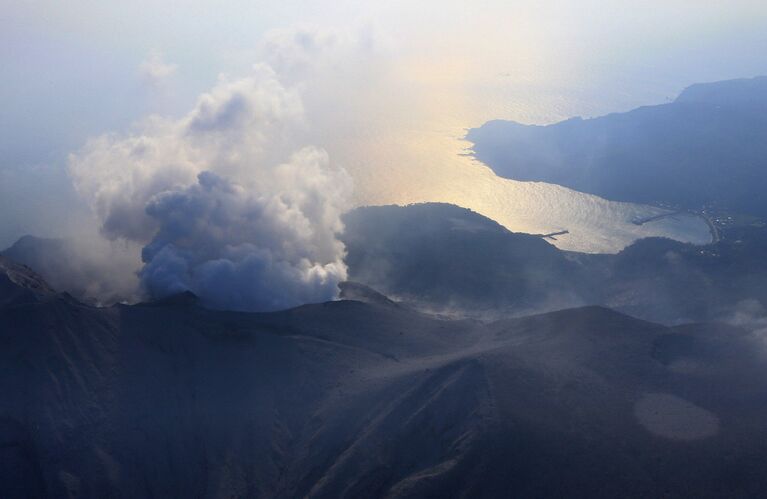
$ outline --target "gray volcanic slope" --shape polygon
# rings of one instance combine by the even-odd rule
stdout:
[[[766,382],[763,353],[741,330],[709,324],[667,329],[595,306],[491,323],[438,320],[386,302],[337,301],[266,314],[231,313],[202,309],[190,295],[147,304],[96,309],[49,290],[32,272],[0,258],[0,388],[0,497],[726,497],[753,497],[767,488]]]

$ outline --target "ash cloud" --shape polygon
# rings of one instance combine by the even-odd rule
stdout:
[[[352,42],[302,30],[293,40],[303,41],[280,55],[280,66],[290,68],[284,75],[268,64],[257,64],[249,75],[238,79],[223,75],[210,91],[200,96],[192,110],[176,120],[152,115],[124,134],[105,134],[90,140],[69,158],[69,172],[78,193],[87,201],[98,220],[101,233],[108,239],[142,245],[141,291],[154,299],[189,289],[211,307],[242,310],[273,310],[337,297],[337,283],[346,279],[345,250],[337,235],[344,229],[340,216],[348,208],[352,190],[351,179],[344,169],[333,164],[325,150],[314,145],[319,134],[305,112],[304,100],[313,69],[296,70],[305,66],[307,54],[320,61],[338,59],[318,57],[314,52],[354,50],[340,47]],[[284,38],[263,45],[285,44]]]
[[[193,291],[212,307],[242,310],[275,310],[309,302],[326,300],[336,296],[338,282],[346,279],[346,268],[343,262],[344,248],[334,235],[342,229],[339,218],[339,206],[333,203],[346,187],[342,172],[327,173],[327,155],[317,149],[306,149],[296,153],[290,162],[276,168],[278,188],[262,192],[246,189],[212,172],[203,172],[198,175],[198,183],[183,189],[163,192],[152,199],[146,207],[147,214],[159,223],[159,231],[141,253],[145,266],[141,272],[142,283],[151,296],[163,296],[187,290]]]

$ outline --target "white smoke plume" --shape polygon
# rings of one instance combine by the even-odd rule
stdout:
[[[326,152],[312,143],[320,134],[314,133],[305,111],[303,97],[313,70],[305,68],[307,60],[336,60],[299,53],[301,47],[310,52],[339,50],[349,42],[328,42],[328,35],[301,30],[300,43],[279,55],[280,65],[288,68],[283,76],[266,63],[254,66],[252,73],[239,79],[221,76],[216,86],[200,97],[192,111],[177,119],[150,116],[127,134],[107,134],[91,139],[80,151],[70,156],[69,171],[78,193],[87,200],[99,221],[101,231],[108,239],[122,239],[143,245],[141,278],[142,290],[151,297],[161,297],[188,289],[211,307],[243,310],[271,310],[335,298],[339,281],[346,279],[343,244],[336,237],[343,227],[339,216],[348,208],[352,189],[350,177],[343,168],[332,164]],[[286,48],[284,33],[274,43]]]
[[[198,183],[183,189],[169,190],[154,196],[147,205],[147,213],[159,222],[159,231],[143,251],[144,268],[141,273],[142,282],[152,296],[163,296],[190,289],[212,307],[242,310],[274,310],[308,302],[330,299],[337,293],[337,283],[347,277],[343,260],[344,248],[334,235],[342,229],[339,217],[341,206],[335,202],[344,197],[348,184],[343,171],[328,171],[327,155],[315,148],[297,152],[290,162],[276,167],[274,182],[263,189],[247,189],[209,171],[199,173]]]

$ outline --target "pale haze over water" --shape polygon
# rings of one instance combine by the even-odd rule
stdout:
[[[220,71],[237,78],[264,54],[259,45],[269,30],[305,26],[356,33],[376,47],[369,58],[347,61],[352,67],[329,66],[308,91],[307,114],[317,132],[310,138],[353,175],[357,205],[440,201],[458,204],[490,217],[514,231],[537,233],[570,231],[555,242],[560,248],[594,252],[616,251],[640,236],[667,236],[700,244],[711,240],[706,223],[692,216],[677,216],[638,226],[630,220],[659,212],[656,208],[611,202],[552,185],[503,180],[465,154],[469,144],[461,139],[467,130],[491,119],[509,119],[526,123],[550,123],[573,116],[595,116],[668,101],[690,83],[767,74],[763,54],[767,52],[767,8],[758,1],[731,2],[725,6],[679,0],[674,2],[532,2],[418,2],[289,2],[282,8],[263,9],[258,3],[224,2],[215,9],[193,2],[183,12],[166,3],[133,2],[130,6],[94,6],[84,2],[10,7],[1,39],[10,50],[0,60],[8,71],[0,97],[5,113],[0,142],[0,243],[5,246],[24,233],[55,236],[70,231],[76,213],[85,212],[65,173],[67,154],[79,148],[87,138],[110,131],[122,131],[151,113],[178,116],[193,106],[195,96],[211,87]],[[138,70],[153,54],[161,54],[170,75],[162,85],[146,86]]]

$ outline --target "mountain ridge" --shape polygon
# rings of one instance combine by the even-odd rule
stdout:
[[[767,77],[693,85],[684,91],[672,102],[587,119],[571,119],[545,126],[529,126],[501,120],[491,121],[469,131],[466,138],[473,143],[474,156],[503,177],[526,181],[542,181],[557,184],[612,200],[651,204],[661,203],[685,209],[700,210],[707,207],[763,217],[767,216],[767,206],[758,188],[767,182],[765,163],[767,151],[763,138],[767,132]]]
[[[391,304],[337,301],[266,313],[227,312],[167,303],[94,307],[71,300],[54,299],[0,307],[0,386],[6,395],[0,403],[0,488],[3,496],[110,497],[117,490],[128,496],[157,495],[267,497],[498,497],[509,493],[547,497],[579,497],[671,495],[747,497],[767,485],[767,437],[758,424],[764,409],[757,400],[767,385],[753,375],[766,367],[747,334],[713,325],[669,328],[594,306],[488,323],[437,318]],[[735,489],[726,477],[746,470]],[[733,347],[718,353],[719,338]]]

